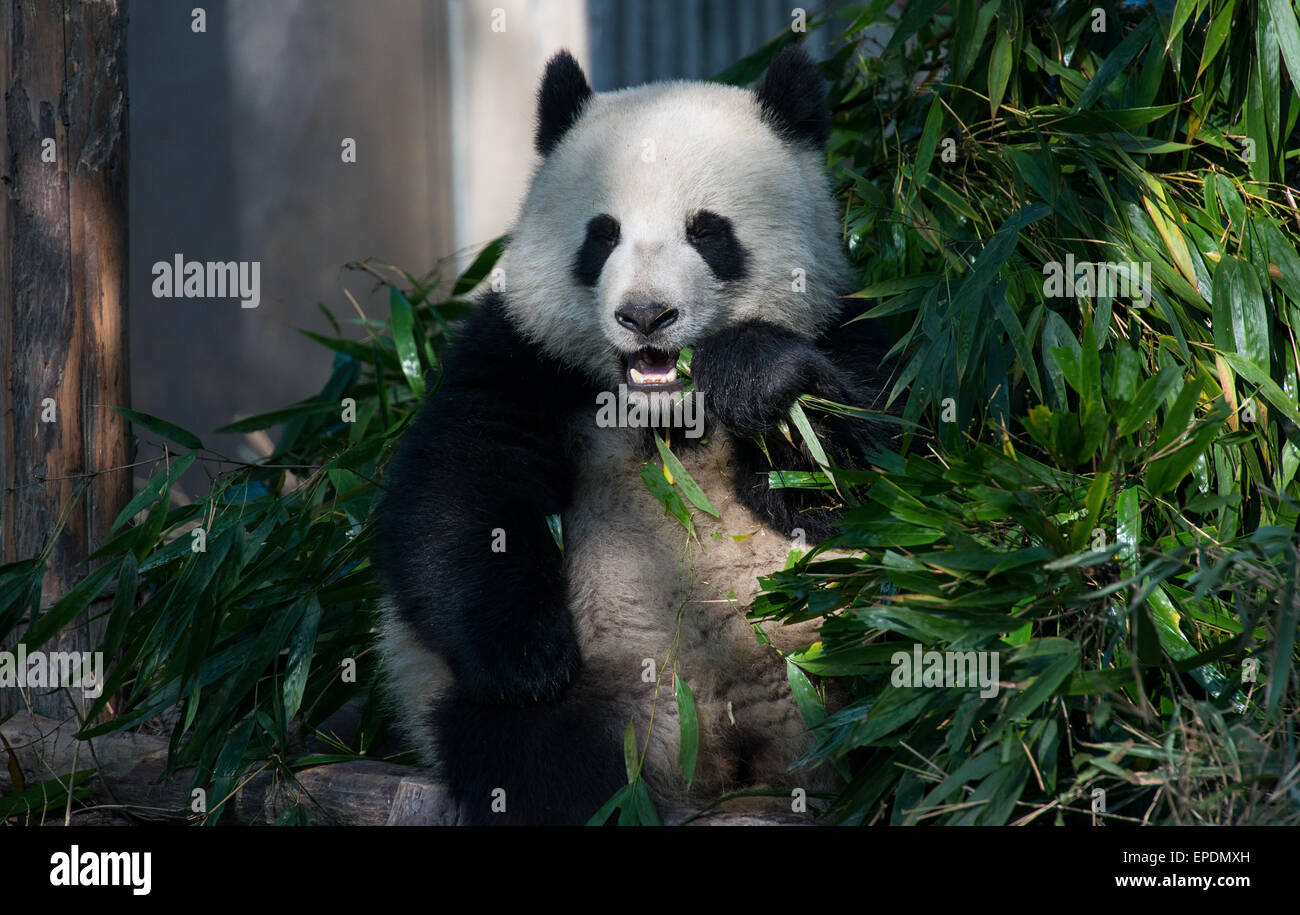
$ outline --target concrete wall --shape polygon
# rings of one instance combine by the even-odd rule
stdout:
[[[262,412],[316,392],[329,372],[329,355],[294,329],[328,329],[315,304],[322,301],[341,318],[356,317],[344,289],[376,313],[387,306],[364,275],[342,270],[346,263],[370,256],[422,272],[452,247],[445,161],[439,161],[435,125],[446,116],[435,92],[445,35],[437,6],[406,0],[360,3],[349,0],[207,0],[206,33],[193,33],[189,3],[134,2],[128,32],[131,149],[130,216],[132,381],[135,408],[171,419],[234,452],[240,441],[206,434],[241,415]],[[244,309],[233,299],[158,299],[151,294],[151,265],[179,253],[194,260],[245,260],[261,262],[262,301],[258,308]],[[347,136],[357,141],[356,164],[341,161],[341,141]]]

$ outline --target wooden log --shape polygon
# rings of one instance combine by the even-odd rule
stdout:
[[[295,804],[302,803],[312,823],[338,825],[448,825],[455,822],[454,806],[446,789],[421,770],[378,761],[358,761],[324,765],[298,771],[291,780],[266,770],[252,777],[229,803],[221,821],[248,825],[271,823]],[[189,788],[194,771],[186,769],[163,780],[168,742],[165,738],[128,732],[108,734],[88,741],[75,740],[76,722],[20,714],[0,727],[0,734],[13,750],[29,785],[62,777],[75,770],[99,769],[92,784],[103,789],[98,801],[122,805],[140,819],[166,821],[197,820]],[[0,766],[0,795],[13,790],[5,766]],[[209,805],[221,800],[209,797]]]
[[[121,0],[0,0],[0,291],[0,418],[0,517],[3,521],[3,561],[37,556],[50,540],[43,599],[46,606],[66,593],[85,572],[84,560],[107,536],[112,520],[131,497],[129,423],[105,406],[129,404],[126,307],[127,273],[127,104],[125,58],[125,15]],[[52,651],[90,650],[99,637],[85,613],[44,647]],[[61,716],[69,708],[66,694],[52,693],[32,699],[37,712]],[[13,691],[0,691],[0,716],[16,707]]]
[[[291,780],[267,771],[251,777],[230,802],[221,822],[251,825],[272,823],[295,804],[304,805],[311,823],[325,825],[453,825],[458,817],[449,790],[420,769],[376,761],[356,761],[318,766],[297,772]],[[84,742],[75,740],[76,722],[21,715],[0,726],[0,735],[12,747],[28,785],[50,780],[78,769],[98,767],[98,776],[90,783],[104,789],[100,802],[124,805],[132,815],[148,821],[197,821],[189,791],[193,770],[183,770],[163,780],[167,748],[166,738],[127,732],[109,734]],[[810,825],[806,817],[771,811],[735,810],[715,812],[690,824],[698,826],[743,825]],[[12,790],[5,767],[0,764],[0,795]]]

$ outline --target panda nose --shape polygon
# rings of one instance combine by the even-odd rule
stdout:
[[[619,307],[614,314],[619,324],[644,336],[649,337],[653,332],[669,325],[677,319],[679,313],[677,309],[658,302],[639,300],[630,300]]]

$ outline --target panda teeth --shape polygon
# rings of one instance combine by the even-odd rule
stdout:
[[[675,382],[677,378],[677,374],[676,367],[672,367],[665,374],[644,373],[632,366],[629,370],[632,381],[637,384],[663,384]]]

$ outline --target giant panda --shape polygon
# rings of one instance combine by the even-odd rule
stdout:
[[[460,822],[470,824],[581,824],[628,781],[623,748],[629,721],[644,755],[640,774],[669,818],[739,789],[764,788],[785,794],[835,788],[835,772],[790,768],[813,744],[789,686],[782,652],[816,640],[812,627],[766,625],[762,640],[744,617],[762,576],[782,568],[792,548],[828,537],[839,509],[831,492],[768,487],[770,468],[816,470],[808,451],[780,428],[801,393],[862,406],[878,391],[881,348],[842,305],[853,284],[824,162],[830,123],[824,80],[812,59],[794,45],[780,52],[755,90],[682,80],[596,94],[573,56],[561,51],[548,62],[537,97],[536,151],[542,156],[499,265],[498,282],[458,329],[436,393],[420,408],[386,472],[378,522],[378,564],[386,593],[378,648],[399,724],[456,797]],[[682,389],[677,363],[690,350],[690,381],[702,407],[704,431],[598,423],[601,395],[621,390],[633,402]],[[658,474],[657,430],[720,515],[693,511],[694,536],[653,496],[641,475],[649,461]],[[851,463],[882,438],[876,426],[822,414],[817,431],[838,462]],[[679,725],[673,674],[692,687],[699,723],[699,756],[689,790],[678,764]]]

